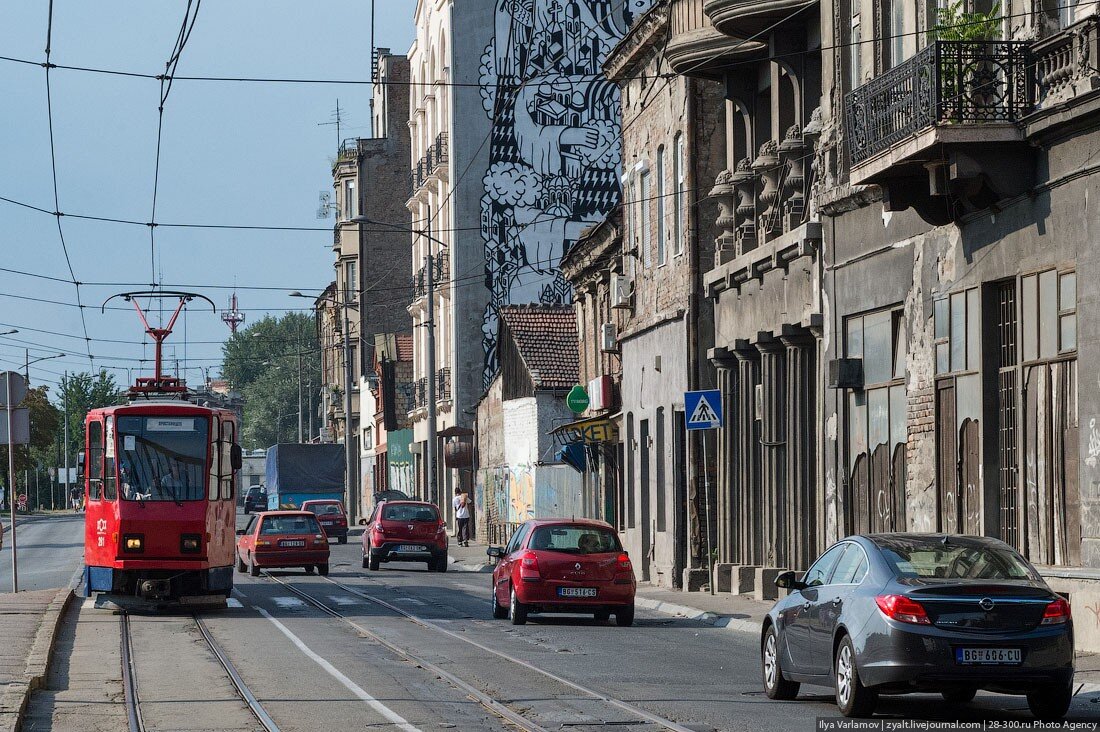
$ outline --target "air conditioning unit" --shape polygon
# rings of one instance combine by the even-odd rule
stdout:
[[[630,308],[633,304],[633,284],[629,277],[622,274],[614,273],[611,275],[610,288],[611,307],[616,308]]]
[[[614,323],[604,323],[601,327],[601,352],[618,352],[617,328]]]

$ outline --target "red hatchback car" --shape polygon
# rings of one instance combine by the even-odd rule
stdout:
[[[335,500],[309,500],[302,503],[301,510],[311,512],[316,515],[320,524],[329,538],[336,538],[340,544],[346,544],[348,539],[348,518],[341,501]]]
[[[274,568],[301,567],[308,573],[315,571],[326,577],[329,572],[329,547],[327,538],[313,513],[305,511],[272,511],[253,515],[245,528],[238,530],[236,566],[240,573],[247,571],[253,576],[258,576],[261,569]]]
[[[364,532],[362,542],[363,555],[362,566],[377,571],[383,562],[398,561],[427,562],[429,571],[446,572],[448,563],[448,537],[447,528],[434,504],[416,501],[386,501],[376,505],[369,522],[369,529]]]
[[[636,583],[630,558],[624,550],[615,530],[607,523],[593,520],[536,519],[521,524],[506,547],[489,547],[486,554],[499,560],[493,572],[493,614],[496,619],[509,617],[514,625],[524,624],[529,613],[592,613],[597,620],[606,621],[614,613],[617,625],[629,626],[633,623]]]

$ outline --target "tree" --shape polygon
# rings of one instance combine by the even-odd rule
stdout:
[[[320,385],[320,360],[315,318],[312,314],[288,313],[280,317],[265,317],[231,336],[223,346],[222,376],[245,398],[244,413],[241,431],[243,448],[252,449],[267,447],[279,441],[297,441],[298,389],[298,359],[301,352],[302,376],[303,421],[308,424],[309,392],[316,393]]]
[[[76,466],[76,454],[83,449],[85,432],[84,428],[86,416],[90,410],[125,403],[125,396],[116,383],[113,375],[103,370],[94,375],[86,372],[71,374],[64,376],[61,383],[60,406],[67,411],[69,426],[70,466]],[[64,465],[63,455],[60,466]]]
[[[14,454],[15,469],[18,476],[24,471],[52,462],[49,457],[62,423],[62,412],[49,402],[48,387],[43,386],[29,389],[25,398],[21,405],[29,410],[30,426],[30,446],[16,446]],[[0,449],[1,482],[6,486],[8,482],[8,448],[4,444]],[[4,413],[0,409],[0,419],[4,419]]]

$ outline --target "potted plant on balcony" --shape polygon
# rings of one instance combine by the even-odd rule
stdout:
[[[1013,70],[1008,59],[997,47],[1001,34],[1000,2],[994,3],[988,12],[966,11],[964,7],[965,0],[958,0],[944,7],[936,9],[936,24],[929,32],[930,42],[940,41],[939,60],[941,120],[958,122],[992,120],[999,119],[1011,85]]]

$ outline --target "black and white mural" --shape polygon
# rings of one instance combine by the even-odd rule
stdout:
[[[619,89],[602,75],[602,61],[627,31],[633,18],[648,9],[653,0],[498,0],[494,37],[484,50],[480,66],[484,110],[493,122],[484,194],[481,201],[481,230],[485,244],[486,282],[491,298],[483,319],[486,388],[496,372],[497,306],[527,303],[564,304],[571,302],[572,292],[558,270],[560,259],[584,228],[602,220],[618,202],[621,161]]]

